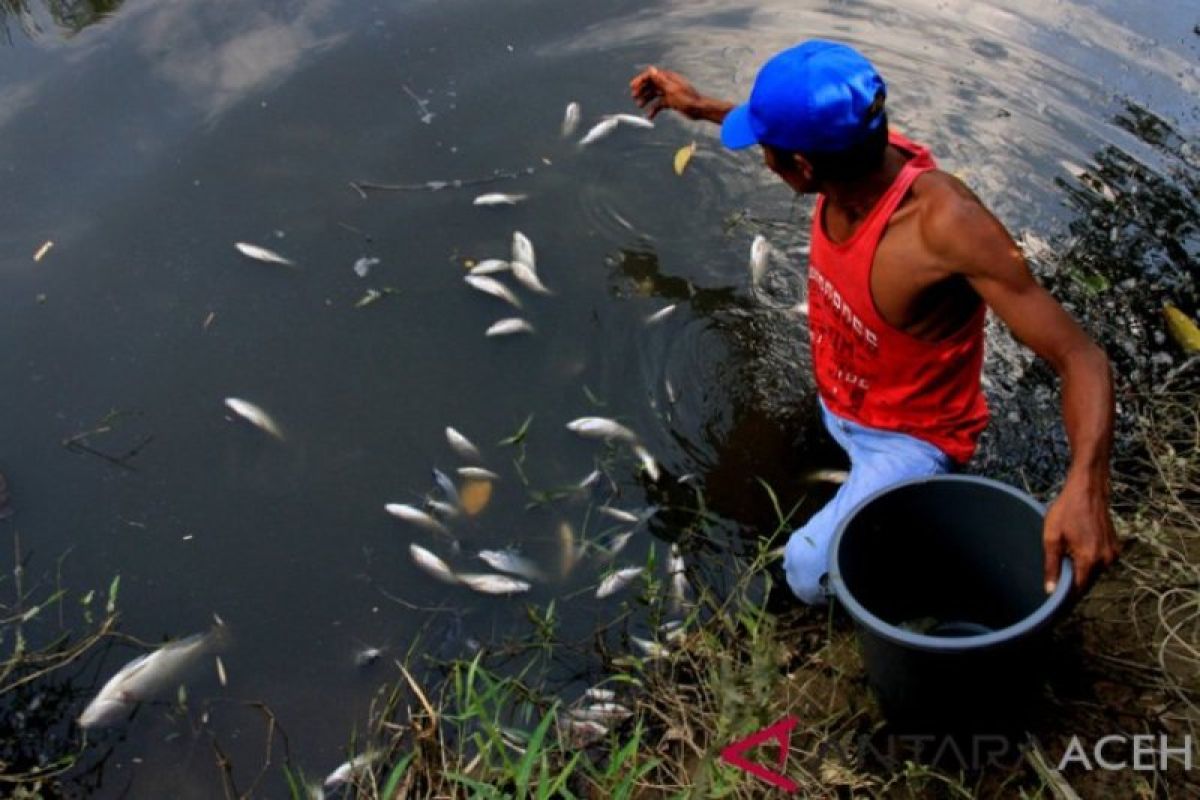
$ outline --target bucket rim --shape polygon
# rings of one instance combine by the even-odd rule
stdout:
[[[982,649],[1014,641],[1034,633],[1049,623],[1065,604],[1074,578],[1073,565],[1069,556],[1064,556],[1056,589],[1032,613],[1010,625],[988,633],[961,637],[941,637],[911,632],[885,621],[870,611],[855,598],[843,581],[838,563],[841,540],[849,524],[864,507],[885,495],[910,486],[931,483],[966,483],[985,486],[1002,491],[1030,506],[1043,518],[1045,514],[1045,506],[1030,495],[1006,483],[982,476],[951,474],[941,474],[910,479],[887,486],[868,495],[850,509],[837,526],[830,546],[828,567],[829,583],[838,600],[860,627],[892,643],[918,650],[937,652],[957,652]]]

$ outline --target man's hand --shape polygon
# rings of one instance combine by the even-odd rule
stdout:
[[[1068,477],[1062,491],[1050,507],[1044,521],[1043,538],[1045,558],[1045,589],[1048,595],[1055,590],[1063,556],[1070,555],[1074,568],[1074,590],[1081,595],[1101,569],[1112,564],[1119,554],[1120,546],[1116,538],[1110,515],[1107,489],[1092,481]]]
[[[675,72],[651,66],[633,78],[630,83],[631,95],[640,108],[650,105],[648,116],[652,120],[661,110],[670,109],[690,119],[696,120],[703,119],[720,123],[732,108],[734,104],[701,96],[686,78]]]

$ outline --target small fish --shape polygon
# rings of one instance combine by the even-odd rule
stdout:
[[[241,242],[237,242],[234,247],[244,255],[252,259],[268,263],[272,263],[290,266],[294,266],[294,262],[271,250],[255,245]]]
[[[499,320],[491,325],[485,332],[485,336],[490,337],[495,337],[515,334],[520,333],[534,333],[535,329],[529,322],[521,318],[513,317]]]
[[[531,584],[506,575],[492,574],[462,574],[457,576],[459,581],[473,590],[481,593],[493,595],[510,595],[530,591]]]
[[[619,521],[632,524],[636,524],[642,521],[639,516],[629,511],[609,506],[600,506],[597,510],[603,514]]]
[[[624,113],[605,115],[603,119],[607,120],[610,119],[615,120],[619,123],[639,128],[650,129],[655,127],[654,122],[644,117],[632,114]]]
[[[324,782],[324,789],[332,789],[347,784],[369,767],[375,756],[374,754],[364,754],[355,757],[342,764],[327,776]]]
[[[586,489],[597,484],[603,475],[604,474],[598,469],[591,472],[578,482],[577,487],[579,489]]]
[[[572,746],[578,748],[585,747],[594,743],[605,736],[609,730],[606,726],[593,720],[579,720],[568,717],[564,722],[569,732],[568,743]]]
[[[406,504],[392,503],[385,505],[385,510],[390,514],[400,519],[438,534],[450,537],[450,531],[440,522],[425,512],[413,506]]]
[[[561,133],[564,138],[568,138],[574,133],[577,128],[581,118],[581,107],[579,103],[574,101],[569,103],[566,107],[561,128]]]
[[[481,206],[508,205],[514,205],[525,200],[528,196],[524,194],[488,193],[476,197],[472,205]]]
[[[578,435],[589,438],[610,439],[618,439],[633,443],[637,443],[637,436],[633,431],[611,419],[600,417],[581,417],[567,424],[567,428]]]
[[[587,699],[597,702],[607,703],[615,701],[616,695],[615,691],[594,687],[585,690],[584,695]]]
[[[478,553],[479,558],[494,569],[520,576],[531,581],[544,580],[544,574],[533,562],[511,549],[505,550],[483,550]]]
[[[669,316],[676,310],[677,304],[671,304],[644,318],[647,325],[656,324]]]
[[[767,271],[771,246],[763,235],[756,235],[752,243],[750,260],[749,264],[752,286],[758,286]]]
[[[474,288],[478,290],[503,300],[518,308],[522,307],[518,298],[505,286],[498,281],[488,276],[482,275],[466,275],[464,281]]]
[[[669,654],[669,650],[659,643],[637,637],[631,636],[630,639],[646,657],[652,659],[665,657]]]
[[[595,597],[599,599],[603,599],[625,588],[644,571],[644,567],[629,567],[614,572],[605,577],[596,590]]]
[[[593,143],[612,133],[616,128],[619,123],[617,119],[613,118],[605,118],[591,128],[579,142],[579,146],[583,147]]]
[[[678,613],[688,601],[688,596],[690,587],[685,572],[686,566],[678,546],[673,544],[671,548],[667,566],[671,579],[670,597],[672,609]]]
[[[677,402],[677,393],[669,377],[664,378],[664,388],[669,403],[673,405]]]
[[[461,476],[470,480],[485,481],[492,481],[499,480],[500,476],[496,473],[490,470],[484,468],[471,466],[466,466],[457,468],[457,473]]]
[[[354,654],[353,660],[355,665],[360,668],[368,666],[376,662],[383,655],[383,649],[369,646],[358,649]]]
[[[542,294],[553,294],[541,281],[534,268],[524,262],[514,260],[512,263],[512,272],[517,281],[532,291]]]
[[[849,476],[848,471],[839,469],[819,469],[808,472],[804,477],[805,482],[815,483],[824,482],[836,484],[844,484]]]
[[[512,239],[512,261],[524,263],[529,266],[532,270],[536,270],[536,259],[534,247],[530,239],[519,231],[514,231]]]
[[[226,670],[223,661],[219,655],[215,657],[215,665],[219,683],[223,687],[227,687],[228,681]]]
[[[634,531],[627,531],[616,535],[611,538],[608,543],[606,549],[607,556],[611,558],[619,554],[625,547],[634,535]]]
[[[95,698],[88,704],[77,722],[83,729],[110,725],[129,713],[136,705],[178,685],[183,674],[196,660],[218,643],[222,628],[215,628],[207,633],[195,635],[173,642],[129,662],[107,681]]]
[[[425,572],[436,579],[447,583],[454,584],[459,582],[458,578],[444,561],[427,549],[413,542],[409,547],[411,559]]]
[[[225,405],[234,413],[277,439],[283,442],[284,436],[279,426],[267,412],[251,402],[236,398],[229,397],[224,400]]]
[[[591,705],[585,708],[570,710],[570,715],[576,719],[600,722],[611,721],[619,721],[632,716],[632,711],[619,703],[611,702],[604,702]]]
[[[48,240],[42,244],[34,254],[33,259],[35,262],[40,262],[53,247],[55,243],[51,240]]]
[[[452,427],[445,427],[445,435],[448,442],[459,456],[468,461],[481,462],[482,458],[481,454],[477,447],[464,435]]]
[[[469,269],[469,274],[474,275],[488,275],[510,270],[510,262],[500,259],[485,259]]]
[[[426,500],[427,507],[441,516],[448,519],[456,518],[460,512],[458,507],[445,502],[429,499]]]
[[[576,541],[575,533],[569,522],[564,521],[559,524],[558,533],[560,548],[560,577],[567,578],[580,558],[580,549]]]
[[[660,477],[660,471],[657,463],[649,451],[640,445],[634,445],[634,451],[641,463],[643,468],[652,481],[657,482]]]
[[[372,267],[380,263],[380,259],[373,257],[363,257],[356,260],[353,266],[353,270],[356,275],[361,278],[366,278]]]
[[[432,472],[435,483],[445,496],[447,500],[456,506],[461,507],[462,501],[457,488],[452,480],[443,472],[439,469],[433,468]]]

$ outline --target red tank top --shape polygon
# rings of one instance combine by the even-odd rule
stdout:
[[[869,285],[875,253],[889,220],[918,176],[937,167],[928,150],[893,132],[889,142],[912,156],[863,222],[845,242],[834,243],[823,233],[824,196],[818,196],[813,222],[808,286],[811,345],[818,392],[827,408],[836,415],[870,427],[904,433],[934,444],[956,462],[965,463],[973,454],[979,434],[987,425],[988,411],[980,383],[983,355],[983,326],[986,310],[983,304],[964,326],[946,339],[934,342],[923,341],[890,325],[878,314]]]

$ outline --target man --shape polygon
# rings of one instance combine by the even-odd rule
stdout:
[[[829,542],[840,520],[863,497],[895,482],[946,471],[969,460],[988,418],[980,383],[984,314],[989,306],[1022,342],[1050,364],[1062,380],[1063,413],[1072,456],[1063,489],[1045,517],[1044,534],[1046,592],[1054,591],[1064,554],[1074,559],[1076,591],[1083,591],[1102,567],[1111,564],[1119,551],[1109,512],[1109,461],[1113,421],[1112,379],[1106,355],[1050,295],[1035,282],[1021,254],[1001,224],[959,180],[938,170],[928,150],[887,129],[885,83],[868,61],[849,46],[815,39],[775,55],[758,73],[749,101],[742,106],[702,96],[681,75],[652,66],[631,80],[631,95],[653,117],[664,109],[721,124],[721,140],[732,149],[760,145],[766,165],[797,193],[816,193],[809,274],[809,320],[815,375],[825,425],[851,458],[850,476],[831,502],[788,539],[783,567],[792,591],[808,604],[824,601]]]

